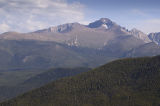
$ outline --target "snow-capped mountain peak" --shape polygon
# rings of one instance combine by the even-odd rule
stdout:
[[[112,26],[116,25],[116,24],[107,18],[101,18],[101,19],[89,24],[88,27],[91,28],[98,28],[103,26],[104,28],[104,26],[108,28],[107,29],[112,27]]]

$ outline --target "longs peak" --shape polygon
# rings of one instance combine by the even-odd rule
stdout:
[[[113,22],[109,19],[107,18],[101,18],[101,19],[89,24],[88,27],[91,28],[97,28],[105,25],[106,26],[109,28],[117,24]]]

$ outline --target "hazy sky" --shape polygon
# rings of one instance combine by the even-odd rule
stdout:
[[[0,33],[2,33],[8,31],[27,32],[45,28],[69,22],[79,22],[84,24],[88,24],[88,23],[99,19],[100,18],[108,18],[121,25],[129,29],[136,28],[141,30],[146,33],[155,32],[160,32],[160,1],[158,0],[0,0]]]

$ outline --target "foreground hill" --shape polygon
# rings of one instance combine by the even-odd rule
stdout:
[[[91,69],[87,68],[84,68],[80,67],[78,68],[61,68],[51,69],[46,71],[46,70],[41,71],[41,70],[34,71],[30,70],[26,71],[14,71],[8,72],[4,71],[3,73],[1,72],[2,75],[0,75],[0,101],[3,101],[17,96],[18,95],[23,94],[25,92],[29,91],[29,90],[37,88],[47,84],[55,80],[62,78],[76,75],[80,73],[85,72]]]
[[[4,102],[0,104],[2,106],[159,106],[160,104],[160,56],[149,58],[150,57],[142,58],[128,59],[118,60],[107,64],[103,66],[93,70],[74,77],[66,78],[53,82],[45,86],[35,90],[31,91],[20,96],[14,99]]]

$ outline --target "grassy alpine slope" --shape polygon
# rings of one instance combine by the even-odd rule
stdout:
[[[65,78],[53,82],[47,85],[24,94],[11,100],[1,103],[0,106],[159,106],[160,104],[160,55],[155,57],[135,58],[125,59],[114,61],[103,66],[90,71],[73,77]]]

